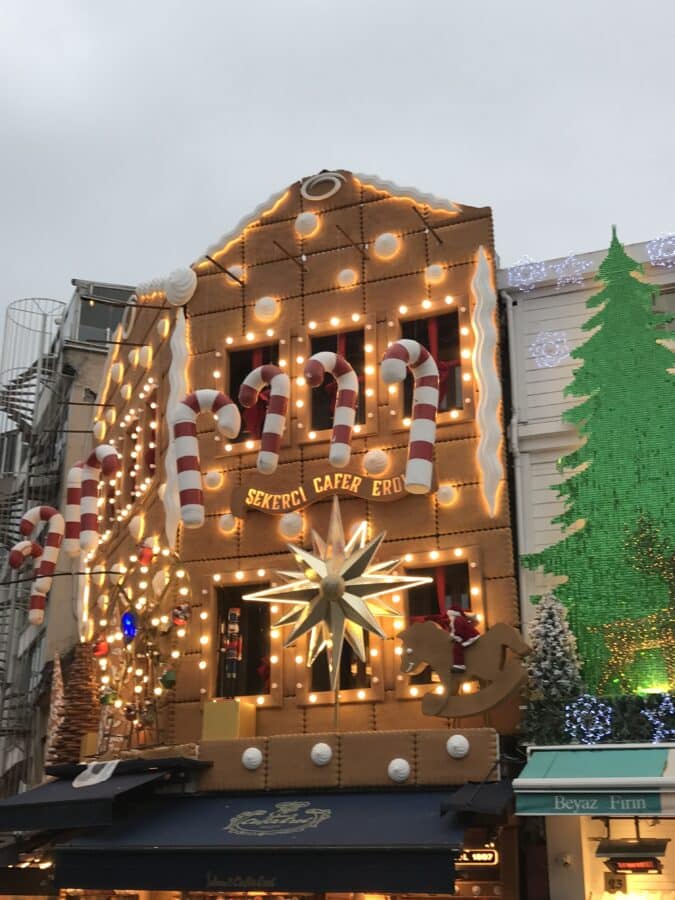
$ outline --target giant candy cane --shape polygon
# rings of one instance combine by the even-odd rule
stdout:
[[[98,529],[98,493],[100,474],[107,476],[116,472],[119,467],[119,458],[116,449],[110,445],[102,444],[94,449],[82,467],[81,480],[80,515],[80,545],[83,551],[90,552],[95,550],[98,545],[99,536]]]
[[[50,506],[36,506],[27,511],[20,522],[20,531],[27,538],[41,521],[46,521],[48,525],[48,530],[36,577],[33,583],[29,607],[29,623],[35,625],[40,625],[43,621],[47,595],[51,587],[52,579],[59,553],[64,533],[64,520],[62,515],[54,508]],[[24,557],[35,554],[31,552],[24,555],[20,548],[22,544],[31,542],[21,542],[14,547],[12,553],[16,551],[21,552]]]
[[[352,367],[342,356],[330,351],[315,353],[307,362],[304,371],[305,380],[312,387],[318,387],[323,383],[325,372],[330,372],[336,380],[338,389],[335,406],[329,461],[335,467],[342,467],[348,464],[351,451],[351,435],[355,420],[358,391],[358,378]]]
[[[39,558],[42,554],[42,546],[31,540],[23,540],[14,545],[10,552],[8,560],[11,567],[15,569],[19,569],[23,563],[29,556],[33,558]]]
[[[257,367],[244,380],[240,388],[238,398],[241,405],[248,408],[255,404],[263,387],[270,385],[270,398],[262,429],[260,450],[257,459],[257,470],[265,474],[272,474],[277,468],[282,435],[285,427],[290,393],[290,379],[277,365],[268,364]]]
[[[433,455],[439,394],[439,375],[437,365],[429,351],[415,340],[401,339],[392,344],[385,353],[381,365],[382,377],[386,384],[404,381],[408,367],[415,377],[412,414],[405,479],[405,487],[408,492],[419,494],[428,493],[431,488],[433,471]]]
[[[212,389],[201,389],[187,395],[179,404],[173,418],[173,437],[175,449],[182,523],[189,528],[201,527],[204,520],[204,510],[200,460],[196,426],[197,415],[201,412],[209,411],[215,414],[218,430],[230,439],[237,437],[241,424],[241,417],[238,408],[227,395]]]
[[[80,554],[81,508],[81,487],[83,463],[78,461],[68,472],[66,490],[65,523],[65,536],[63,542],[63,550],[71,557],[76,557]]]

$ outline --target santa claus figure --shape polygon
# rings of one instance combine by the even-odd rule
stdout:
[[[473,619],[459,606],[453,605],[447,611],[449,623],[449,632],[453,642],[453,671],[462,672],[466,670],[465,659],[465,648],[474,643],[480,636]]]

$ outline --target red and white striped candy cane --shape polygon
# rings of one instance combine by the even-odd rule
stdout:
[[[345,467],[349,462],[351,450],[351,435],[355,420],[359,386],[358,378],[351,365],[341,356],[333,352],[325,351],[314,354],[306,363],[304,375],[307,382],[313,389],[322,385],[326,371],[330,372],[336,380],[338,389],[336,398],[329,461],[335,467]]]
[[[241,405],[249,409],[257,402],[260,391],[266,386],[270,386],[270,398],[261,433],[261,444],[257,459],[257,470],[265,474],[271,474],[277,469],[281,440],[285,428],[290,392],[290,379],[277,365],[267,364],[255,368],[245,379],[240,388],[238,398]]]
[[[392,344],[383,356],[381,367],[383,380],[388,384],[404,381],[408,367],[415,377],[412,418],[408,448],[408,457],[405,478],[405,487],[408,492],[418,494],[428,493],[431,488],[433,472],[433,456],[439,395],[439,374],[437,364],[427,349],[415,340],[401,339]]]
[[[29,623],[35,625],[40,625],[43,621],[47,595],[51,587],[52,578],[56,565],[65,529],[63,516],[54,508],[50,506],[36,506],[27,511],[22,518],[20,525],[20,532],[28,538],[41,521],[46,521],[48,525],[48,530],[36,577],[33,583],[29,607]]]
[[[95,448],[82,466],[81,481],[80,514],[80,548],[89,553],[97,548],[99,539],[98,526],[98,497],[100,474],[107,476],[115,473],[119,467],[119,457],[114,447],[102,444]]]
[[[68,472],[66,490],[65,523],[65,535],[62,547],[69,557],[77,557],[80,553],[80,537],[81,523],[80,519],[81,511],[81,487],[83,463],[78,461]]]
[[[186,527],[193,528],[201,526],[204,520],[204,510],[200,460],[196,426],[197,415],[201,412],[209,411],[215,414],[218,428],[221,433],[232,439],[238,435],[241,425],[241,417],[238,408],[226,394],[212,389],[200,389],[186,396],[179,404],[173,418],[173,434],[175,450],[179,497],[181,508],[181,520]]]
[[[34,541],[28,540],[23,540],[14,545],[11,550],[8,558],[9,564],[13,569],[19,569],[23,563],[29,556],[33,558],[39,558],[42,554],[42,547]]]

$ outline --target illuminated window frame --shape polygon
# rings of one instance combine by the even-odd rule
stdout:
[[[448,295],[447,298],[433,300],[426,298],[420,302],[399,307],[396,320],[387,325],[387,341],[389,345],[402,338],[401,322],[425,319],[457,311],[460,336],[461,381],[463,406],[461,410],[455,409],[439,412],[436,419],[437,425],[452,425],[474,420],[475,399],[474,380],[472,361],[473,339],[471,324],[470,298],[464,296]],[[387,399],[389,412],[392,421],[391,432],[407,431],[409,427],[408,419],[404,415],[403,394],[402,385],[396,385],[397,390],[390,391]]]
[[[405,574],[411,574],[422,568],[450,565],[460,562],[468,562],[469,580],[469,587],[471,598],[471,611],[478,619],[480,625],[484,630],[486,621],[485,604],[485,596],[479,546],[474,545],[460,545],[456,548],[415,553],[412,560],[405,560]],[[398,700],[421,700],[426,693],[435,692],[435,685],[410,685],[410,676],[401,671],[400,665],[403,654],[403,643],[397,637],[395,651],[395,693]],[[408,595],[405,591],[404,608],[404,627],[408,627],[409,616]],[[456,554],[461,549],[461,555]]]
[[[298,706],[304,707],[317,706],[334,706],[335,696],[333,690],[313,692],[308,686],[311,682],[311,669],[306,666],[305,662],[307,655],[309,636],[300,639],[291,649],[293,661],[295,667],[295,696]],[[371,684],[369,688],[339,690],[339,705],[384,701],[383,665],[384,641],[375,635],[369,634],[371,676]]]
[[[211,617],[209,636],[212,650],[209,664],[208,699],[223,700],[216,695],[219,663],[218,604],[216,588],[231,586],[246,586],[251,588],[261,584],[274,583],[274,579],[270,578],[271,573],[258,574],[259,570],[240,570],[214,574],[212,578],[211,609],[215,611]],[[284,653],[282,629],[276,629],[270,626],[270,693],[263,695],[238,695],[236,699],[254,704],[259,708],[279,708],[283,706],[283,663]],[[270,605],[270,621],[281,613],[279,609],[272,613],[274,606]]]
[[[224,393],[236,402],[237,397],[232,397],[229,392],[230,376],[230,354],[238,351],[255,349],[277,343],[279,348],[279,366],[291,379],[291,393],[286,424],[280,447],[281,452],[291,446],[293,442],[294,425],[293,414],[293,380],[290,369],[289,350],[291,339],[288,332],[270,328],[260,333],[251,332],[255,335],[254,340],[248,340],[246,335],[232,336],[228,335],[221,344],[222,357],[214,359],[213,371],[219,372],[219,376],[211,379],[212,387]],[[218,460],[237,458],[245,454],[257,454],[260,449],[260,439],[235,443],[230,443],[225,437],[221,437],[218,450],[214,458]],[[255,456],[251,465],[255,466]],[[268,335],[267,331],[274,331]]]
[[[313,328],[309,328],[304,336],[294,339],[296,350],[292,355],[292,386],[291,393],[293,410],[296,416],[295,431],[298,443],[302,445],[310,444],[317,445],[330,442],[332,429],[324,429],[314,432],[311,428],[311,391],[315,390],[304,383],[304,367],[306,359],[311,355],[311,338],[316,337],[337,334],[339,330],[352,331],[363,329],[364,335],[364,397],[365,423],[355,426],[352,439],[375,435],[378,431],[378,402],[380,386],[379,360],[377,354],[377,334],[375,317],[354,313],[360,317],[356,320],[349,316],[337,326],[329,320],[312,322]],[[297,362],[298,357],[304,358],[302,363]],[[372,367],[369,375],[365,370]],[[298,401],[302,402],[302,407],[298,407]],[[372,348],[366,352],[365,347]],[[372,391],[369,397],[367,391]]]

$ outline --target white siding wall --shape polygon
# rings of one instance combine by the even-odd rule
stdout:
[[[578,398],[565,398],[562,393],[571,380],[576,362],[569,358],[549,367],[538,367],[530,349],[540,334],[554,332],[563,333],[570,352],[586,340],[590,333],[582,331],[582,324],[594,313],[586,308],[586,301],[602,287],[593,277],[607,252],[603,251],[583,255],[592,264],[583,285],[557,290],[554,282],[546,281],[527,294],[509,289],[507,271],[499,272],[499,285],[508,310],[512,396],[514,412],[509,431],[510,446],[514,456],[516,487],[516,523],[520,553],[537,552],[560,539],[561,529],[550,521],[563,510],[563,505],[556,495],[555,487],[562,479],[556,468],[557,460],[575,448],[579,442],[576,430],[563,423],[562,416],[564,411],[579,402]],[[645,277],[662,288],[661,309],[673,309],[675,271],[652,267],[648,262],[645,243],[625,247],[633,258],[645,263]],[[528,597],[554,586],[555,582],[539,573],[526,570],[520,566],[520,584],[523,622],[527,624],[533,612]]]

